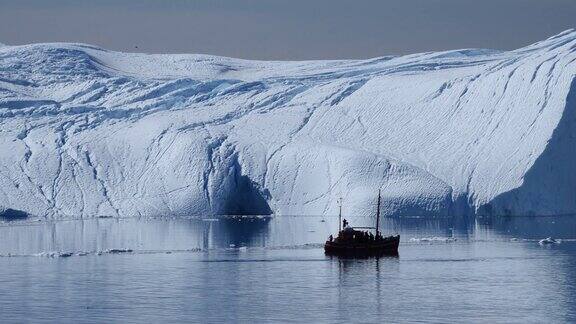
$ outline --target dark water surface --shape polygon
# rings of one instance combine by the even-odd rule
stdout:
[[[383,221],[384,232],[401,233],[400,257],[362,260],[337,259],[324,256],[321,243],[337,227],[336,218],[280,216],[269,219],[248,218],[236,219],[220,219],[142,218],[3,222],[0,227],[0,322],[131,322],[235,322],[272,321],[317,322],[528,322],[575,322],[576,316],[576,217],[547,217],[484,219],[472,221],[409,219]],[[539,245],[538,240],[550,236],[564,240],[559,244]],[[352,224],[368,225],[369,220],[355,219]]]

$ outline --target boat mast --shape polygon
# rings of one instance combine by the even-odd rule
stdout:
[[[339,233],[342,229],[341,230],[342,223],[342,198],[340,198],[338,199],[339,211]]]
[[[381,197],[380,190],[379,188],[378,195],[377,207],[376,224],[375,229],[376,233],[376,237],[378,237],[379,231],[379,225],[380,211],[380,207]]]

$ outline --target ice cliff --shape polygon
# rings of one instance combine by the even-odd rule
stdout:
[[[568,31],[538,43],[510,52],[470,49],[361,60],[284,62],[251,61],[203,55],[154,55],[113,52],[82,44],[38,44],[0,47],[0,210],[11,210],[40,216],[265,214],[336,214],[336,199],[342,196],[347,214],[373,213],[376,190],[382,188],[384,213],[391,215],[451,216],[481,214],[504,215],[557,214],[576,213],[576,32]]]

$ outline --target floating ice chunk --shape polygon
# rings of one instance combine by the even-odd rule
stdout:
[[[445,242],[443,243],[453,242],[457,241],[457,239],[453,237],[424,237],[422,238],[412,238],[411,237],[410,242],[416,242],[420,243],[423,242],[427,243],[438,242]]]
[[[131,249],[110,249],[106,251],[106,253],[113,254],[127,253],[131,253],[134,251]]]
[[[542,239],[537,242],[541,245],[547,245],[560,244],[561,242],[561,240],[559,239],[554,239],[550,237],[547,238],[543,239]]]

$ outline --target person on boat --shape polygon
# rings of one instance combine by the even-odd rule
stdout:
[[[331,234],[329,237],[329,241],[332,242],[333,241],[333,237]]]
[[[343,228],[346,228],[348,225],[348,221],[345,219],[343,219]]]

